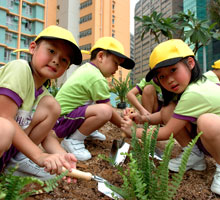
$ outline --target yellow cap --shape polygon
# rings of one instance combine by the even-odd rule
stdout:
[[[193,56],[194,58],[194,53],[186,43],[179,39],[172,39],[161,43],[154,48],[150,56],[149,64],[150,68],[150,72],[146,75],[146,80],[147,82],[151,80],[153,77],[156,70],[156,69],[168,66],[174,65],[178,62],[184,58],[189,56]]]
[[[214,62],[214,65],[212,65],[212,68],[216,69],[220,69],[220,60],[216,60],[218,61]]]
[[[124,62],[120,64],[123,68],[129,69],[133,69],[134,65],[135,67],[135,62],[131,59],[126,56],[125,57],[124,49],[123,45],[116,39],[112,37],[102,37],[96,41],[94,45],[90,51],[91,52],[98,48],[99,48],[110,51],[113,54],[119,57],[124,59]]]
[[[71,32],[66,29],[63,28],[58,26],[52,25],[46,28],[38,34],[34,41],[36,42],[40,39],[61,39],[66,41],[70,44],[72,48],[74,53],[72,56],[71,60],[71,64],[75,64],[77,65],[81,64],[82,60],[82,55],[80,49],[79,49],[77,44]],[[28,52],[28,50],[26,49],[20,49],[15,51],[23,51]]]

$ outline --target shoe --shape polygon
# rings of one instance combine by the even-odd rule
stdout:
[[[211,187],[211,190],[212,192],[217,194],[220,195],[220,169],[218,168],[216,168],[216,170],[213,180]]]
[[[102,141],[106,140],[106,136],[97,130],[95,131],[89,135],[86,139],[91,140],[96,140],[94,139],[98,140],[101,140]]]
[[[92,156],[91,156],[90,152],[86,149],[84,143],[84,139],[83,141],[79,140],[69,139],[64,138],[62,142],[61,141],[61,145],[67,152],[72,153],[74,154],[77,159],[77,160],[81,161],[85,161],[91,159]]]
[[[192,151],[188,159],[187,163],[186,170],[192,169],[200,171],[202,171],[206,169],[206,165],[204,157],[204,155],[202,152],[201,156],[199,156],[193,152]],[[182,153],[176,158],[172,159],[169,161],[169,165],[168,166],[169,170],[176,172],[179,172],[179,167],[181,164],[182,157],[183,153]]]
[[[12,157],[4,170],[7,174],[7,172],[9,168],[14,168],[15,166],[19,166],[18,167],[14,173],[13,174],[13,175],[18,176],[32,176],[37,178],[43,181],[51,179],[56,177],[56,175],[52,175],[49,173],[45,171],[43,167],[40,167],[28,158],[27,157],[21,160],[17,160],[13,158]]]

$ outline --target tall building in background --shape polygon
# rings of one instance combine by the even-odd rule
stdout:
[[[125,50],[125,54],[130,57],[130,0],[80,0],[80,9],[79,32],[79,41],[80,49],[86,50],[90,50],[94,44],[96,40],[97,40],[101,37],[108,36],[113,37],[119,40],[123,45]],[[114,76],[116,78],[123,81],[129,72],[130,71],[120,67]],[[88,61],[91,56],[84,54],[83,57],[84,62]]]
[[[133,71],[133,79],[134,83],[138,83],[141,78],[145,77],[145,76],[149,70],[148,63],[149,65],[149,58],[150,54],[155,46],[157,45],[154,40],[154,36],[150,35],[150,33],[145,34],[145,35],[142,41],[141,38],[139,31],[138,33],[138,27],[141,25],[140,22],[135,21],[135,27],[134,42],[135,48],[134,52],[136,65]],[[182,11],[183,7],[183,1],[181,0],[153,0],[155,1],[149,0],[139,0],[135,7],[135,16],[137,16],[141,17],[144,15],[150,15],[155,11],[158,13],[164,13],[164,17],[169,17],[176,13]],[[164,38],[159,38],[162,39]]]
[[[28,54],[23,52],[19,53],[14,53],[13,50],[23,48],[21,49],[26,49],[29,47],[29,43],[36,37],[38,33],[48,26],[56,23],[56,0],[1,0],[0,3],[0,66],[1,66],[10,61],[19,58],[28,59]]]
[[[219,44],[220,46],[220,41],[215,40],[213,39],[207,46],[199,49],[197,53],[197,58],[199,62],[201,68],[202,68],[204,72],[211,68],[211,66],[216,60],[220,59],[220,51]],[[209,4],[209,0],[183,0],[183,4],[184,12],[188,13],[186,12],[189,10],[194,13],[195,13],[196,18],[197,18],[201,20],[205,20],[209,18],[208,9]]]
[[[60,26],[69,30],[73,35],[78,45],[79,43],[79,26],[80,6],[80,1],[78,0],[57,0],[57,8],[56,25]],[[78,66],[74,65],[71,65],[69,69],[57,80],[57,85],[60,86],[65,82],[65,81],[72,73]]]

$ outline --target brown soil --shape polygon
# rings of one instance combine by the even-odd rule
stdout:
[[[108,162],[98,158],[98,154],[103,154],[109,156],[112,143],[113,139],[121,139],[121,131],[115,126],[110,123],[105,124],[99,131],[105,134],[108,140],[104,141],[86,141],[86,148],[90,151],[92,155],[92,159],[85,162],[78,162],[77,167],[78,169],[86,172],[90,172],[94,175],[100,176],[108,180],[112,184],[118,186],[123,183],[122,182],[121,178],[118,174],[115,168],[111,166]],[[211,157],[206,157],[207,167],[205,171],[201,172],[190,170],[185,173],[183,180],[176,196],[174,200],[208,200],[210,199],[215,200],[220,199],[220,196],[216,195],[210,191],[210,187],[212,182],[213,175],[215,171],[215,162]],[[75,200],[107,200],[111,199],[97,190],[97,181],[92,181],[78,180],[76,184],[71,183],[69,184],[63,181],[60,181],[59,185],[53,192],[32,196],[27,199],[34,200],[32,199],[49,200],[53,199],[60,200],[64,200],[68,199]],[[180,153],[180,149],[177,143],[175,145],[172,156],[174,157]],[[158,142],[158,148],[163,149],[166,142]],[[130,140],[126,138],[126,142],[130,143]],[[127,161],[126,159],[124,166],[126,167]]]

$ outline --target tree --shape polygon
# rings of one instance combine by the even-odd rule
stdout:
[[[195,14],[190,11],[187,13],[180,12],[170,18],[170,17],[164,19],[162,13],[157,14],[155,10],[150,16],[135,17],[135,21],[136,20],[142,23],[140,29],[142,34],[141,39],[143,39],[144,35],[149,32],[155,36],[155,40],[158,44],[162,41],[159,41],[159,36],[162,35],[168,39],[172,39],[176,33],[179,33],[177,37],[188,43],[188,44],[193,46],[193,50],[196,55],[198,49],[202,47],[207,45],[211,38],[220,39],[220,33],[215,31],[215,27],[216,23],[209,25],[209,20],[200,20],[195,17]]]
[[[142,24],[139,29],[139,30],[141,33],[141,39],[143,40],[144,35],[150,31],[150,34],[154,36],[157,43],[158,43],[162,42],[159,40],[160,35],[163,35],[169,39],[173,39],[173,35],[172,30],[175,30],[175,28],[171,18],[163,18],[163,14],[161,13],[158,14],[155,10],[150,16],[143,16],[141,17],[135,16],[135,20],[141,22]]]
[[[210,18],[212,21],[217,23],[217,28],[220,29],[220,8],[219,10],[220,6],[220,0],[210,0],[209,7],[208,5],[208,9],[210,16]]]

